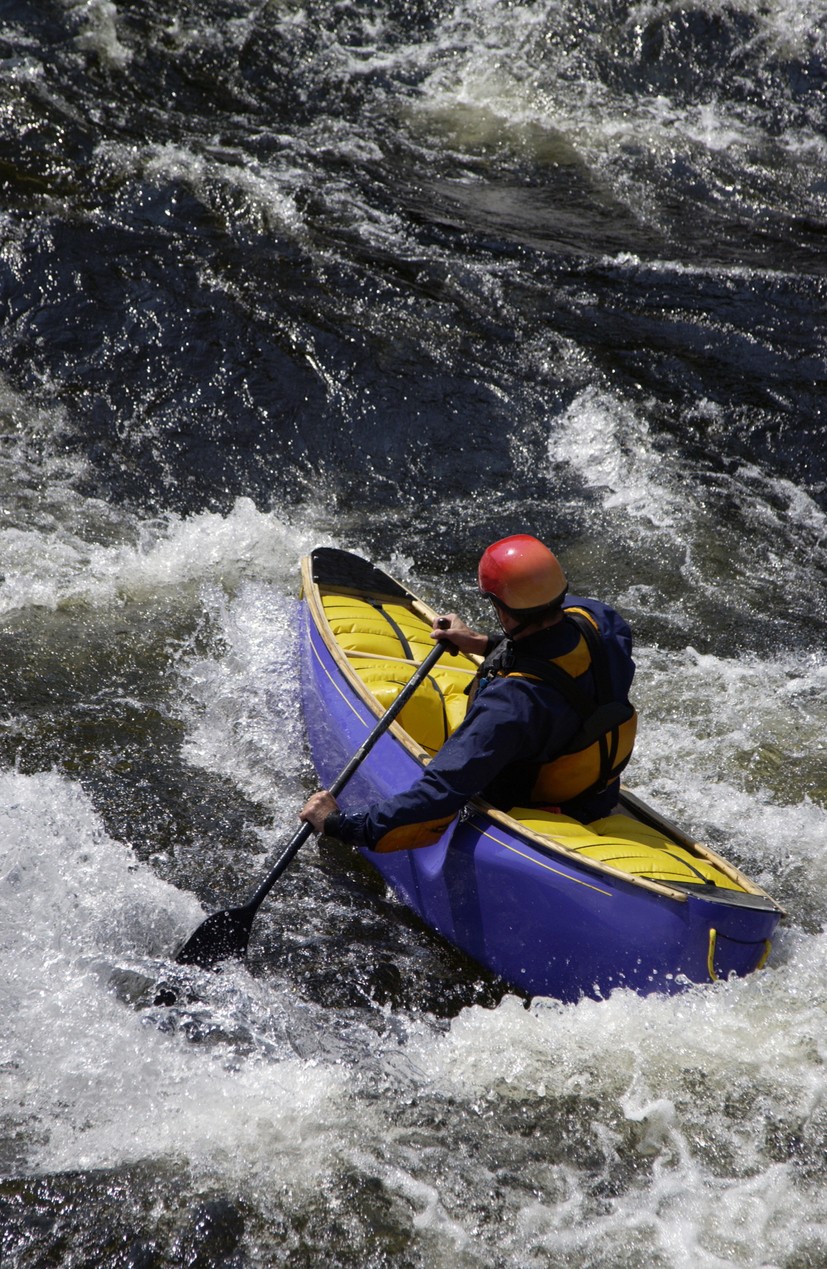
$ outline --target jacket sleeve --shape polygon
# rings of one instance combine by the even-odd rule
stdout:
[[[343,839],[383,851],[426,845],[438,839],[452,819],[469,800],[483,792],[503,768],[535,750],[539,740],[549,738],[549,715],[537,693],[526,685],[514,680],[495,681],[479,694],[463,723],[443,746],[411,789],[372,805],[365,813],[339,816],[338,833]]]

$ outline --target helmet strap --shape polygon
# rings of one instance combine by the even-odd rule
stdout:
[[[517,626],[509,631],[505,631],[498,612],[498,618],[501,627],[508,638],[513,639],[517,637],[532,625],[552,615],[561,608],[567,593],[567,589],[549,603],[530,609],[513,609],[494,596],[489,594],[495,609],[500,609],[505,612],[513,619],[517,621]]]

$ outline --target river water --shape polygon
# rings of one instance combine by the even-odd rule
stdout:
[[[699,0],[699,4],[592,0],[4,0],[0,5],[0,649],[0,1263],[5,1267],[256,1269],[273,1266],[719,1269],[724,1266],[800,1269],[827,1265],[827,692],[827,448],[824,437],[827,313],[827,16],[817,0]],[[308,844],[261,911],[247,965],[183,978],[170,957],[205,912],[246,896],[288,835],[314,779],[300,716],[295,668],[298,559],[315,545],[334,544],[368,555],[435,603],[480,619],[473,565],[489,539],[530,530],[558,550],[576,589],[616,603],[635,628],[641,732],[629,786],[742,866],[789,911],[764,972],[666,999],[621,993],[572,1006],[521,1000],[420,927],[344,849]]]

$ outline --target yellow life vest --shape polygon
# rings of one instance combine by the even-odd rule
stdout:
[[[540,766],[530,792],[530,800],[535,805],[559,806],[583,795],[603,791],[618,777],[629,761],[636,737],[637,713],[631,704],[614,699],[610,680],[607,656],[598,625],[591,613],[582,608],[565,608],[565,616],[575,622],[579,631],[578,642],[572,650],[562,656],[546,660],[520,655],[519,644],[514,645],[514,667],[504,671],[505,677],[524,677],[547,683],[559,691],[580,716],[582,724],[563,752]],[[593,696],[585,690],[581,680],[591,668],[595,691]]]

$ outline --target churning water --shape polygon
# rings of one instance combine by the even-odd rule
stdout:
[[[815,0],[643,2],[448,0],[7,0],[0,4],[0,683],[0,1262],[5,1267],[264,1269],[273,1266],[664,1269],[816,1269],[827,1264],[827,601],[827,450],[824,421],[827,320],[827,17]],[[522,1001],[420,927],[346,850],[308,845],[258,917],[250,961],[216,976],[176,968],[171,955],[205,912],[247,895],[293,828],[314,781],[298,705],[294,627],[300,555],[326,542],[372,557],[431,600],[480,618],[473,565],[488,540],[523,529],[557,548],[577,589],[615,602],[636,629],[641,733],[629,785],[738,863],[789,910],[766,971],[662,1000],[619,992],[601,1002]]]

